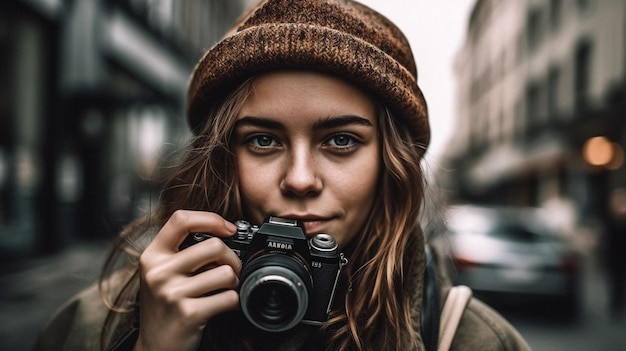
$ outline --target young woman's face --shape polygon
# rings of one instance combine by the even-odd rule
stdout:
[[[288,71],[264,74],[255,79],[251,95],[247,99],[238,115],[238,120],[235,129],[235,149],[239,175],[240,187],[248,220],[260,223],[269,215],[302,219],[308,235],[327,233],[334,236],[341,248],[354,238],[369,216],[375,197],[381,161],[377,133],[378,127],[374,104],[362,91],[343,81],[330,76],[312,72]]]

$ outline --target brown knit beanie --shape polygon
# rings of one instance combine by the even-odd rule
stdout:
[[[187,118],[193,132],[197,133],[205,122],[211,108],[246,79],[259,73],[283,69],[304,69],[327,73],[348,80],[368,93],[379,98],[411,132],[414,141],[425,149],[429,142],[430,134],[426,103],[417,84],[417,70],[408,41],[399,29],[384,16],[357,2],[345,0],[264,0],[252,7],[223,40],[210,49],[198,63],[192,75],[188,95]]]

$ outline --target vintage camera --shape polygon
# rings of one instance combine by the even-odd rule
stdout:
[[[248,320],[257,327],[265,331],[278,332],[290,329],[300,323],[311,324],[320,324],[327,321],[340,271],[347,261],[338,249],[337,243],[330,234],[317,234],[308,241],[302,223],[296,220],[270,216],[259,228],[244,220],[236,220],[237,232],[233,237],[222,239],[239,257],[243,263],[239,288],[241,309]],[[213,236],[206,233],[191,233],[179,248],[183,249]]]

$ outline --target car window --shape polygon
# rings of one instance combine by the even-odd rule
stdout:
[[[501,223],[491,228],[486,234],[488,236],[518,242],[540,242],[553,241],[557,238],[544,231],[539,230],[535,228],[528,228],[519,224],[513,224]]]

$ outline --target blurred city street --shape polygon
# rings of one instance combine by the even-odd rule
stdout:
[[[388,11],[390,19],[406,30],[419,67],[419,86],[428,102],[432,140],[423,160],[428,183],[424,200],[427,238],[449,238],[444,229],[449,218],[438,213],[451,205],[536,208],[547,211],[550,224],[557,228],[563,251],[541,251],[515,238],[508,256],[495,244],[490,252],[505,262],[516,261],[522,269],[507,278],[529,281],[526,293],[537,294],[559,284],[553,272],[568,277],[581,275],[579,312],[574,319],[564,316],[551,304],[522,299],[486,301],[503,314],[538,351],[626,351],[626,310],[617,319],[609,310],[608,275],[621,276],[626,258],[626,0],[442,1],[416,0],[406,1],[363,0],[376,9]],[[189,77],[208,47],[220,40],[252,0],[210,0],[188,1],[160,0],[16,0],[0,2],[0,149],[0,350],[32,350],[39,332],[63,302],[97,280],[112,239],[124,225],[154,209],[167,172],[179,163],[177,150],[183,149],[191,135],[185,114]],[[474,268],[501,268],[491,262],[463,259],[455,262]],[[475,254],[489,253],[486,245],[458,245]],[[488,270],[482,277],[493,288],[503,288]],[[538,282],[525,273],[540,268],[547,278]],[[581,265],[570,265],[569,249],[582,256]],[[474,218],[462,230],[474,231],[481,222]],[[549,264],[531,264],[530,257]]]
[[[108,247],[108,243],[95,242],[74,245],[57,254],[12,264],[3,263],[2,270],[0,274],[0,318],[0,350],[32,350],[38,333],[59,306],[80,290],[97,281]]]
[[[97,280],[100,267],[105,258],[108,243],[96,242],[75,245],[58,254],[21,263],[12,267],[4,268],[0,277],[0,284],[3,288],[0,292],[0,350],[32,350],[36,335],[59,305],[81,289]],[[616,321],[612,320],[607,312],[606,285],[602,271],[593,257],[586,257],[584,261],[583,278],[583,291],[580,316],[575,320],[569,320],[553,315],[550,309],[536,308],[526,305],[511,305],[500,310],[519,330],[527,339],[533,349],[539,351],[582,350],[622,351],[626,349],[626,318]]]
[[[517,328],[528,341],[533,350],[540,351],[583,350],[622,351],[626,350],[626,315],[622,314],[619,320],[613,319],[609,313],[607,285],[605,274],[596,257],[585,257],[583,261],[580,312],[577,318],[573,319],[553,314],[555,312],[547,306],[513,306],[500,309],[501,313]]]

